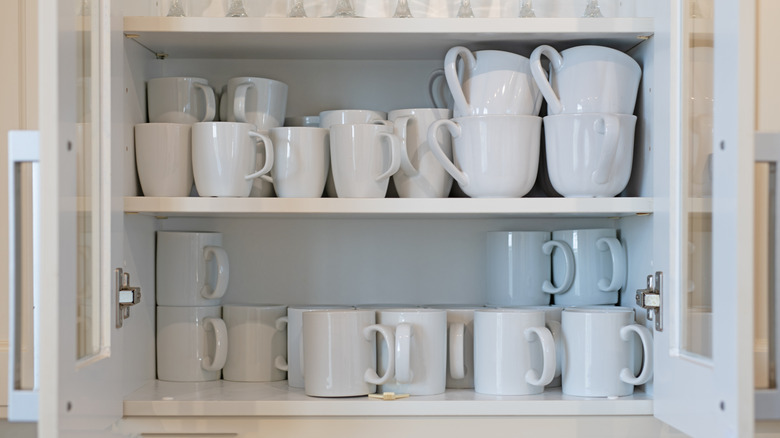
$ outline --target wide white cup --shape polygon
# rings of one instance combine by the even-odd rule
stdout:
[[[161,306],[218,306],[222,297],[226,291],[229,283],[229,258],[222,244],[222,237],[221,233],[201,232],[157,231],[156,271],[156,303]]]
[[[486,308],[480,305],[429,305],[423,307],[443,309],[447,311],[447,372],[446,387],[454,389],[467,389],[474,388],[474,311]]]
[[[560,292],[570,287],[574,277],[574,259],[571,250],[567,244],[552,239],[549,231],[497,231],[487,233],[487,264],[488,284],[487,293],[489,305],[508,306],[538,306],[550,304],[550,294]],[[552,251],[557,248],[564,256],[564,270],[557,286],[552,283]]]
[[[546,387],[561,387],[561,381],[563,349],[563,344],[561,322],[563,307],[549,306],[518,306],[517,308],[536,310],[540,310],[545,312],[545,326],[551,333],[555,342],[556,360],[556,366],[554,378]]]
[[[421,109],[404,109],[391,111],[388,115],[388,119],[393,122],[396,135],[402,140],[401,153],[401,168],[393,177],[393,182],[400,197],[405,198],[437,198],[448,197],[452,184],[452,177],[448,174],[437,160],[431,151],[428,142],[428,129],[435,120],[447,119],[451,117],[451,111],[446,109],[425,108]],[[437,131],[437,141],[448,158],[452,159],[452,149],[450,136],[443,132]]]
[[[192,189],[193,180],[191,144],[191,124],[155,123],[135,124],[135,151],[138,174],[144,196],[169,197],[187,197]]]
[[[596,307],[575,307],[563,309],[562,317],[563,351],[562,390],[564,394],[576,396],[595,397],[625,396],[633,393],[634,387],[648,382],[652,376],[653,368],[652,350],[653,346],[652,335],[647,328],[634,322],[634,312],[632,308],[600,306]],[[634,373],[634,334],[638,335],[642,345],[643,357],[641,371],[637,377]]]
[[[246,123],[220,122],[195,123],[192,128],[193,154],[193,169],[194,179],[199,195],[203,197],[248,197],[252,188],[252,180],[270,172],[274,159],[272,142],[268,136],[255,131],[253,125]],[[264,143],[266,161],[261,169],[255,170],[257,144],[260,140]]]
[[[269,306],[231,305],[224,305],[223,310],[223,319],[227,328],[229,347],[226,360],[223,370],[223,379],[232,381],[261,382],[277,381],[286,379],[287,361],[287,344],[286,315],[286,306],[282,305]]]
[[[304,368],[304,391],[306,395],[322,397],[341,397],[367,395],[376,391],[376,385],[386,383],[394,373],[395,360],[392,328],[375,324],[376,316],[373,310],[324,310],[305,312],[303,316]],[[389,361],[385,366],[386,371],[380,378],[376,371],[376,333],[380,333],[384,340],[384,346],[390,350]]]
[[[574,258],[574,276],[570,287],[554,294],[553,300],[556,305],[573,306],[608,304],[617,304],[619,297],[618,291],[625,285],[627,268],[625,248],[617,238],[616,230],[611,228],[598,229],[560,230],[552,233],[552,239],[565,243],[570,248]],[[553,278],[556,283],[570,274],[566,271],[568,252],[553,250]]]
[[[256,130],[264,131],[283,125],[286,111],[288,87],[285,83],[271,79],[252,77],[236,77],[228,80],[226,109],[227,113],[227,121],[234,122],[249,123],[255,126]]]
[[[513,53],[495,50],[485,50],[473,52],[463,46],[457,46],[450,49],[445,56],[444,71],[448,86],[454,99],[454,117],[485,115],[538,115],[541,107],[542,97],[536,84],[533,79],[529,65],[529,59]],[[461,76],[456,69],[456,62],[458,58],[462,58]]]
[[[336,191],[339,197],[346,198],[385,198],[390,177],[399,170],[401,158],[401,140],[393,134],[393,126],[370,124],[355,124],[353,125],[333,125],[330,129],[330,146],[332,171]]]
[[[635,60],[625,53],[607,47],[588,45],[570,48],[559,52],[550,46],[543,44],[534,50],[530,57],[530,70],[537,85],[547,103],[548,115],[579,113],[608,113],[633,114],[641,75],[641,68]],[[542,54],[550,59],[550,80],[541,64]]]
[[[274,147],[274,162],[271,172],[271,178],[261,177],[272,182],[277,196],[284,198],[321,198],[324,189],[330,164],[329,130],[312,127],[280,127],[271,129],[269,134]]]
[[[438,120],[432,123],[428,131],[428,143],[431,151],[444,168],[457,182],[466,195],[477,198],[497,198],[520,197],[528,193],[533,186],[537,176],[540,148],[541,118],[534,116],[508,116],[477,116],[457,118],[450,120]],[[444,125],[452,135],[454,162],[449,159],[437,139],[438,129]]]
[[[147,84],[147,104],[149,121],[153,123],[174,123],[189,124],[214,120],[216,113],[216,101],[214,91],[208,84],[207,79],[191,77],[167,77],[150,79]]]
[[[446,387],[447,347],[447,311],[440,309],[406,308],[377,310],[377,323],[393,327],[395,338],[395,372],[387,383],[381,385],[380,392],[406,393],[412,395],[431,395],[443,393]],[[380,374],[388,370],[385,366],[392,354],[385,345],[378,348],[378,367]]]
[[[610,114],[564,114],[544,117],[547,172],[552,186],[557,192],[566,197],[613,197],[622,192],[628,184],[631,174],[633,158],[635,128],[637,117],[632,115]]]
[[[541,310],[527,309],[482,309],[474,312],[475,392],[496,395],[529,395],[543,392],[544,386],[550,384],[555,375],[556,363],[555,345],[551,332],[545,326],[545,312]]]
[[[167,381],[191,382],[218,380],[227,357],[228,345],[227,328],[221,318],[221,306],[199,307],[175,307],[157,306],[157,341],[156,345],[157,369],[157,379]]]

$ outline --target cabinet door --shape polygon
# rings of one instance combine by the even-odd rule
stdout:
[[[119,116],[111,91],[122,80],[111,75],[116,72],[114,63],[122,60],[121,47],[116,52],[116,42],[121,42],[121,33],[111,32],[113,2],[106,0],[44,0],[39,3],[39,42],[42,214],[41,229],[42,249],[39,259],[41,274],[40,315],[40,383],[39,436],[101,436],[122,415],[122,337],[115,320],[115,267],[121,266],[122,206],[119,190],[122,169],[110,147],[117,137],[112,121]]]
[[[669,193],[669,210],[657,215],[655,258],[664,264],[663,301],[663,332],[656,331],[655,416],[673,426],[693,436],[752,436],[754,424],[753,409],[752,317],[753,307],[753,174],[755,0],[685,0],[671,6],[669,29],[659,29],[658,35],[670,34],[672,83],[669,104],[658,111],[672,111],[669,143],[676,146],[658,162],[671,164],[657,173],[659,193]]]

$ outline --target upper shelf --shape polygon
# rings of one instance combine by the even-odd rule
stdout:
[[[341,19],[323,18],[270,18],[258,17],[236,18],[208,17],[124,17],[124,34],[157,53],[177,58],[231,58],[312,59],[422,59],[441,58],[450,46],[465,45],[474,50],[489,48],[527,54],[540,43],[552,44],[561,49],[582,44],[599,44],[626,51],[652,35],[654,31],[653,18],[478,18],[468,19],[446,18],[424,18],[404,19],[382,18]]]

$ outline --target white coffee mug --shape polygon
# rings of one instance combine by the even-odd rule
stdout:
[[[375,324],[375,312],[370,310],[323,310],[304,312],[303,317],[304,367],[304,391],[306,395],[321,397],[341,397],[367,395],[376,391],[376,385],[386,383],[394,373],[395,356],[392,352],[388,358],[388,363],[384,365],[386,371],[382,376],[378,376],[376,370],[376,333],[381,333],[386,348],[394,352],[393,335],[392,329],[386,326]]]
[[[429,305],[423,307],[443,309],[447,312],[447,374],[446,387],[454,389],[469,389],[474,387],[474,311],[486,308],[480,305]]]
[[[223,378],[230,381],[261,382],[277,381],[286,379],[287,361],[287,344],[286,315],[286,306],[282,305],[267,306],[249,305],[224,305],[223,310],[223,317],[227,330],[228,341],[230,345],[223,371]]]
[[[402,140],[401,150],[401,168],[393,177],[393,182],[400,197],[405,198],[438,198],[447,197],[450,192],[452,184],[452,177],[448,174],[437,160],[431,151],[428,142],[428,129],[435,120],[450,119],[451,111],[444,109],[424,109],[404,109],[391,111],[388,115],[388,119],[393,122],[396,135]],[[436,134],[438,143],[447,157],[452,159],[452,149],[450,135],[439,130]]]
[[[606,304],[617,304],[619,296],[618,291],[625,286],[627,265],[625,248],[617,238],[616,230],[611,228],[598,229],[561,230],[552,232],[552,239],[565,243],[571,249],[574,260],[574,277],[569,288],[554,293],[554,304],[566,306],[576,306]],[[553,250],[553,279],[556,283],[568,275],[566,258],[569,254],[563,251]]]
[[[274,159],[272,142],[268,136],[255,131],[253,125],[246,123],[220,122],[195,123],[192,128],[193,154],[193,169],[194,179],[199,195],[203,197],[248,197],[252,188],[252,180],[270,172]],[[255,170],[257,144],[260,140],[264,144],[266,161],[261,169]]]
[[[228,345],[227,328],[221,318],[221,306],[199,307],[177,307],[157,306],[157,378],[164,381],[193,382],[218,380],[227,357]]]
[[[187,197],[192,189],[193,179],[191,149],[191,124],[156,123],[139,124],[134,126],[136,165],[141,186],[144,196],[173,197]]]
[[[147,102],[149,121],[153,123],[171,123],[192,124],[198,122],[205,122],[214,120],[216,113],[216,103],[214,91],[208,84],[207,79],[191,77],[167,77],[150,79],[147,84]]]
[[[647,383],[652,376],[653,365],[652,352],[653,346],[652,335],[647,328],[634,322],[634,310],[626,307],[599,307],[574,307],[564,309],[562,316],[563,350],[562,390],[564,394],[577,396],[596,397],[624,396],[632,394],[635,386]],[[636,376],[634,372],[633,333],[638,336],[642,345],[643,357],[640,375]]]
[[[574,277],[574,259],[571,250],[567,244],[551,239],[550,233],[545,231],[506,231],[487,232],[487,246],[488,304],[502,306],[534,305],[538,306],[550,304],[550,294],[566,290],[570,287]],[[554,249],[558,249],[564,256],[563,274],[557,286],[552,283],[552,260],[551,255]]]
[[[446,386],[447,346],[447,311],[440,309],[404,308],[382,309],[377,311],[377,323],[393,327],[395,338],[395,372],[389,381],[381,385],[380,392],[391,392],[415,395],[431,395],[444,393]],[[378,367],[380,373],[388,370],[384,366],[392,355],[386,346],[378,347]]]
[[[285,117],[287,102],[288,87],[285,83],[271,79],[252,77],[236,77],[228,80],[227,89],[227,121],[233,122],[248,123],[254,125],[256,130],[263,131],[282,126]]]
[[[560,52],[547,45],[543,45],[536,48],[530,56],[530,69],[534,79],[547,103],[548,115],[579,113],[608,113],[633,114],[641,75],[641,68],[635,60],[625,53],[606,47],[589,45],[570,48]],[[550,59],[550,80],[542,67],[541,62],[542,54]]]
[[[561,381],[563,349],[563,344],[561,322],[561,318],[563,307],[557,306],[518,306],[517,308],[536,310],[540,310],[545,312],[545,326],[551,333],[555,344],[556,360],[556,366],[554,378],[546,387],[561,387]]]
[[[428,143],[431,151],[444,168],[457,182],[466,195],[477,198],[497,198],[520,197],[528,193],[533,186],[536,179],[539,161],[541,126],[542,118],[534,116],[474,116],[434,121],[428,131]],[[454,162],[449,159],[437,140],[438,128],[445,126],[452,136]]]
[[[325,185],[330,164],[329,130],[311,127],[279,127],[270,130],[270,137],[274,146],[274,162],[271,172],[271,178],[261,177],[272,182],[277,196],[284,198],[318,198],[322,195]]]
[[[554,378],[556,366],[555,344],[551,332],[545,326],[545,314],[543,310],[501,308],[503,309],[483,309],[475,311],[474,322],[475,392],[496,395],[522,395],[539,394]]]
[[[355,124],[353,125],[333,125],[330,129],[330,145],[332,170],[336,191],[339,197],[346,198],[385,198],[390,177],[400,169],[400,154],[401,140],[393,134],[393,126],[370,124]]]
[[[222,237],[221,233],[201,232],[157,231],[156,282],[156,303],[161,306],[218,306],[229,285],[229,258],[222,244]]]
[[[457,46],[450,49],[445,56],[444,69],[446,80],[454,100],[454,117],[485,115],[538,115],[541,107],[542,97],[533,79],[529,66],[529,59],[513,53],[495,50],[483,50],[472,53],[468,48]],[[461,78],[456,69],[456,60],[462,58]]]

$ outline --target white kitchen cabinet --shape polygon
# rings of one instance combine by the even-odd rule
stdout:
[[[42,2],[41,74],[42,226],[42,263],[40,408],[39,429],[44,437],[143,433],[147,436],[232,436],[336,434],[354,427],[390,431],[392,425],[412,426],[418,435],[443,428],[451,431],[524,429],[572,435],[580,432],[615,436],[676,434],[669,426],[697,436],[748,436],[753,432],[752,324],[752,259],[754,1],[716,0],[716,21],[690,17],[692,2],[637,0],[637,10],[648,18],[546,18],[408,19],[370,18],[354,20],[192,17],[122,17],[120,2]],[[281,79],[290,86],[288,115],[316,114],[321,110],[352,107],[385,110],[429,106],[426,79],[452,45],[509,50],[526,55],[540,42],[563,48],[592,42],[626,50],[644,67],[636,113],[639,117],[632,179],[623,197],[608,199],[523,198],[519,199],[255,199],[145,198],[137,195],[132,126],[145,120],[145,80],[161,76],[202,76],[218,87],[234,76],[249,75]],[[490,397],[463,390],[393,402],[358,399],[313,399],[283,384],[173,383],[155,381],[154,334],[155,232],[161,230],[210,230],[222,232],[232,271],[225,303],[339,304],[394,303],[484,303],[486,231],[546,229],[617,227],[628,252],[628,277],[620,303],[635,307],[635,290],[645,288],[647,276],[662,270],[663,331],[655,331],[655,379],[632,396],[614,400],[572,398],[554,390],[528,397]],[[711,196],[689,196],[689,99],[691,52],[684,47],[692,40],[714,43],[715,99]],[[122,268],[144,297],[118,329],[114,318],[117,268]],[[689,266],[712,256],[711,275],[695,277]],[[691,303],[691,289],[713,288],[706,303]],[[637,308],[637,320],[652,327],[643,310]],[[147,9],[126,1],[128,10],[155,9],[150,1]],[[704,224],[698,232],[687,231],[697,220]],[[713,310],[696,313],[696,305]]]

